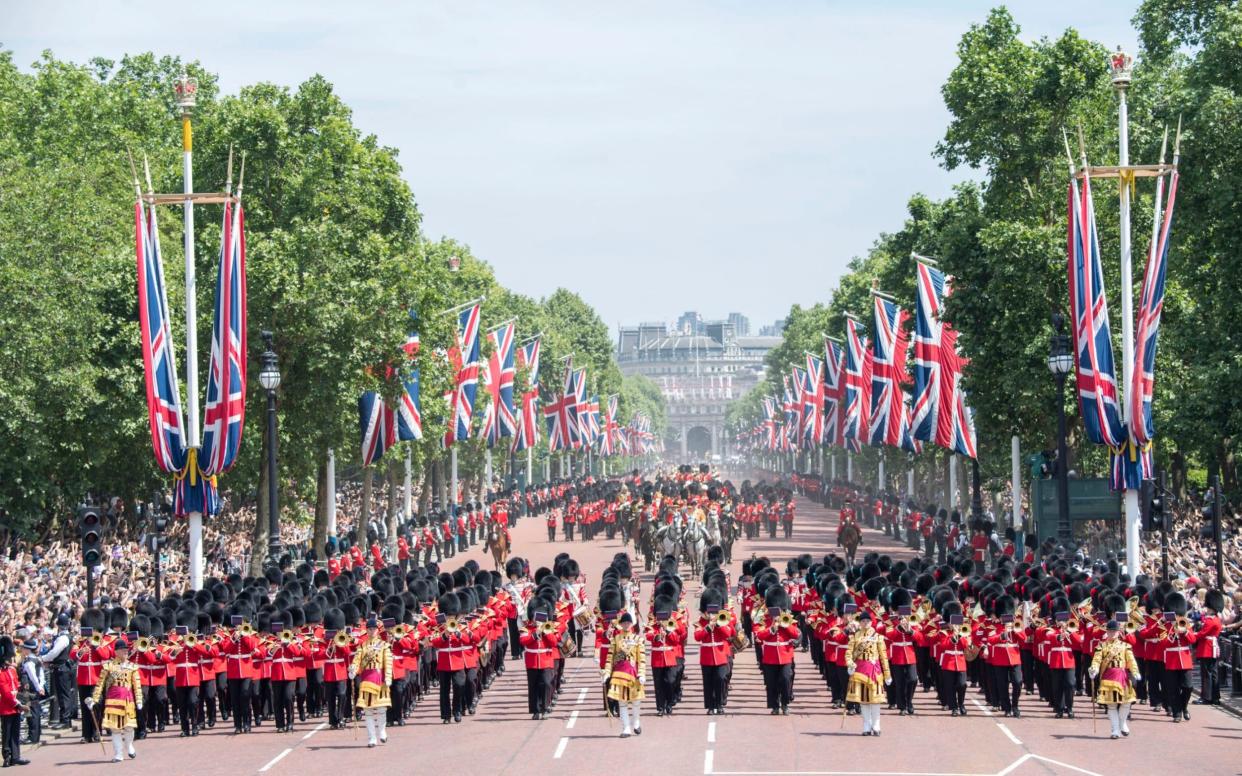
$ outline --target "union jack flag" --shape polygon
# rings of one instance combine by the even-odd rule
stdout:
[[[485,373],[485,385],[490,397],[490,402],[484,416],[483,431],[489,448],[494,447],[501,437],[512,437],[516,429],[513,402],[513,387],[515,379],[514,354],[515,326],[510,322],[487,334],[493,348]]]
[[[518,418],[517,427],[510,450],[515,453],[535,447],[538,441],[538,422],[537,408],[538,392],[536,388],[523,393],[521,412]]]
[[[946,422],[951,410],[952,392],[944,388],[953,383],[953,364],[944,360],[949,353],[942,346],[943,323],[941,317],[943,300],[946,294],[947,285],[944,273],[919,261],[916,265],[916,298],[914,336],[914,399],[912,424],[914,438],[950,448],[950,424]]]
[[[587,393],[587,381],[586,368],[575,370],[573,377],[576,401],[577,439],[574,445],[575,449],[589,447],[594,440],[591,430],[590,405]]]
[[[1127,440],[1126,430],[1122,423],[1116,383],[1111,336],[1089,176],[1084,178],[1080,197],[1077,180],[1070,179],[1068,199],[1068,274],[1079,402],[1088,439],[1095,444],[1104,444],[1115,450],[1121,447]]]
[[[907,336],[903,328],[908,315],[896,303],[874,295],[875,334],[872,350],[873,355],[870,430],[870,443],[874,446],[891,445],[899,448],[902,443],[902,412],[903,396],[902,383],[908,379],[905,368]]]
[[[868,425],[870,414],[872,377],[871,372],[871,357],[866,338],[861,334],[858,322],[853,319],[846,319],[847,335],[844,357],[844,383],[845,393],[842,437],[846,448],[855,452],[860,452],[862,442],[868,438]]]
[[[577,413],[578,399],[572,362],[567,360],[562,391],[556,399],[545,407],[544,414],[548,426],[549,444],[549,451],[558,451],[572,449],[578,444],[578,422]]]
[[[795,447],[799,430],[798,425],[800,416],[801,404],[800,400],[795,400],[790,384],[790,379],[787,374],[783,379],[783,400],[782,405],[784,413],[784,432],[781,436],[781,449],[787,452]],[[796,378],[797,369],[795,366],[794,370]]]
[[[361,457],[363,466],[368,466],[379,461],[387,449],[397,442],[397,432],[392,409],[387,406],[380,395],[374,391],[368,391],[363,393],[359,399],[359,413],[361,436]]]
[[[777,438],[777,425],[775,417],[775,409],[776,405],[775,400],[771,397],[763,397],[762,404],[764,416],[763,427],[766,432],[766,440],[768,451],[774,451],[778,449]]]
[[[824,440],[824,412],[826,401],[825,381],[823,360],[809,353],[806,356],[806,387],[803,392],[804,444],[808,447],[822,445]]]
[[[824,384],[824,409],[823,413],[824,445],[838,445],[842,443],[842,426],[843,416],[842,409],[844,386],[841,376],[843,365],[843,352],[841,347],[833,341],[825,339]]]
[[[397,415],[397,437],[402,441],[414,441],[423,439],[420,396],[420,370],[409,368],[420,347],[420,336],[414,325],[416,314],[410,311],[411,327],[403,349],[406,355],[405,375],[402,379],[403,390],[398,400]]]
[[[518,365],[528,369],[528,384],[532,387],[539,387],[539,379],[540,339],[537,337],[517,349]]]
[[[1144,447],[1151,444],[1155,434],[1152,412],[1152,400],[1158,332],[1166,289],[1165,285],[1168,261],[1169,241],[1179,177],[1175,168],[1171,177],[1161,225],[1156,239],[1149,248],[1148,262],[1145,270],[1137,323],[1135,349],[1135,368],[1127,398],[1130,433],[1135,443]],[[1160,178],[1157,183],[1156,202],[1162,201],[1164,180]],[[1160,210],[1156,209],[1155,218],[1160,218]]]
[[[961,373],[954,376],[954,383],[951,425],[953,435],[950,450],[974,459],[977,454],[976,436],[973,412],[968,405],[966,393],[961,385]]]
[[[480,368],[479,345],[480,317],[480,304],[474,304],[459,312],[458,340],[454,348],[450,349],[449,358],[456,371],[456,387],[452,394],[450,423],[445,435],[444,443],[446,447],[456,441],[469,439],[473,408],[478,386]]]
[[[135,217],[139,311],[149,423],[156,463],[163,472],[178,472],[185,466],[187,456],[182,412],[180,403],[174,347],[172,342],[165,283],[154,206],[148,215],[139,199],[135,205]]]
[[[244,216],[240,200],[235,208],[227,201],[224,208],[223,238],[217,283],[215,312],[201,452],[202,473],[209,477],[228,471],[236,461],[242,435],[245,405],[247,350],[246,278],[245,259]]]

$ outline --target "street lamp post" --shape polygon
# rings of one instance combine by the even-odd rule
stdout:
[[[1058,444],[1057,451],[1058,541],[1067,546],[1072,537],[1069,513],[1068,480],[1068,460],[1066,419],[1064,401],[1064,389],[1067,376],[1073,368],[1074,362],[1069,343],[1069,337],[1063,333],[1065,322],[1064,318],[1059,312],[1053,314],[1051,320],[1054,332],[1050,340],[1050,350],[1047,362],[1049,370],[1055,377],[1057,384],[1058,428]]]
[[[261,333],[266,349],[261,356],[260,384],[267,392],[268,474],[269,526],[268,557],[269,563],[278,563],[281,547],[278,513],[277,438],[276,392],[281,382],[277,356],[272,347],[273,333],[268,330]]]

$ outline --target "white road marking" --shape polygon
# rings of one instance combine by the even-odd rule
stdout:
[[[1102,776],[1101,774],[1043,756],[1027,753],[1003,769],[993,773],[928,772],[876,771],[719,771],[705,769],[705,773],[715,776],[1008,776],[1028,761],[1035,760],[1071,770],[1089,776]],[[705,765],[711,764],[711,749],[705,755]]]
[[[713,774],[714,751],[710,749],[705,751],[704,758],[704,767],[703,774]]]
[[[562,756],[566,748],[569,741],[569,737],[562,737],[559,741],[553,757],[555,759],[560,759]]]
[[[320,724],[303,736],[302,739],[304,741],[308,739],[318,732],[326,727],[328,723],[320,723]]]
[[[1004,723],[997,723],[997,725],[1004,734],[1016,745],[1022,745],[1022,743],[1011,731]]]
[[[1009,766],[995,774],[995,776],[1005,776],[1015,770],[1028,760],[1037,760],[1065,768],[1090,776],[1101,776],[1101,774],[1043,756],[1028,753],[1020,758]]]
[[[716,722],[713,721],[709,723],[707,731],[707,743],[715,743],[716,739]]]
[[[586,699],[588,692],[588,688],[580,688],[576,703],[577,704],[582,704]]]
[[[571,714],[567,722],[566,727],[568,729],[573,729],[575,725],[579,715],[579,710],[574,710]]]
[[[281,760],[292,752],[292,748],[287,748],[261,768],[259,770],[260,773],[266,772]]]
[[[988,716],[992,716],[990,709],[976,699],[972,698],[971,700],[973,704],[979,708],[984,714]]]

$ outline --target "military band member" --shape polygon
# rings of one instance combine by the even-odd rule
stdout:
[[[1133,683],[1141,679],[1139,669],[1130,646],[1121,636],[1121,625],[1117,620],[1110,620],[1107,625],[1106,636],[1096,651],[1088,672],[1092,679],[1098,679],[1095,702],[1105,706],[1110,725],[1110,738],[1129,735],[1128,721],[1131,705],[1136,698]]]
[[[788,705],[793,701],[794,655],[800,636],[796,620],[789,608],[789,598],[778,582],[774,582],[766,591],[764,599],[765,613],[762,620],[755,622],[753,637],[758,651],[766,692],[767,705],[773,715],[788,713]]]
[[[605,670],[605,676],[608,686],[607,698],[618,702],[622,724],[621,738],[642,734],[640,714],[641,700],[645,697],[644,686],[646,682],[644,640],[628,611],[622,611],[618,616],[617,629],[609,643],[608,666]]]
[[[555,657],[564,634],[560,623],[552,617],[546,607],[536,601],[532,601],[527,608],[527,614],[520,637],[527,678],[528,710],[534,720],[546,719],[551,707],[555,668]]]
[[[723,714],[730,664],[732,657],[732,641],[737,625],[731,612],[723,607],[723,596],[716,590],[709,587],[703,591],[700,601],[701,616],[696,625],[694,636],[700,644],[699,656],[704,690],[704,705],[709,716]]]
[[[143,708],[142,687],[138,667],[129,660],[129,646],[125,638],[117,638],[114,643],[115,657],[104,665],[93,694],[88,701],[90,712],[103,701],[99,722],[100,726],[111,734],[114,755],[111,762],[121,762],[126,754],[131,760],[137,756],[134,746],[134,732],[137,727],[137,715]]]
[[[853,630],[846,648],[847,671],[849,675],[846,701],[860,705],[863,722],[862,736],[880,736],[880,705],[885,693],[885,687],[892,682],[884,640],[873,629],[870,612],[864,609],[850,626]]]
[[[389,645],[379,634],[379,622],[374,614],[367,619],[366,633],[356,651],[351,666],[350,675],[358,679],[358,690],[355,705],[362,712],[368,735],[368,748],[374,748],[378,743],[387,743],[385,724],[386,709],[391,705],[390,687],[392,682],[392,655]]]
[[[675,702],[679,669],[678,658],[679,646],[684,643],[685,633],[682,625],[674,615],[678,601],[672,598],[662,597],[654,601],[654,616],[646,628],[645,638],[650,643],[652,675],[656,696],[657,716],[670,715]]]
[[[352,716],[349,702],[350,670],[354,645],[352,636],[345,626],[345,615],[339,608],[331,608],[325,614],[325,637],[316,648],[320,651],[324,662],[324,684],[330,729],[338,729],[344,726],[344,721]]]

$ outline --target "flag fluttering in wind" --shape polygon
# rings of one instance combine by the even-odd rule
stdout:
[[[872,344],[871,412],[869,442],[875,446],[889,445],[898,447],[902,445],[901,433],[903,396],[902,384],[907,380],[905,365],[907,339],[904,329],[906,314],[896,303],[878,296],[873,296],[875,334]]]
[[[515,327],[514,323],[507,323],[488,333],[493,349],[484,374],[486,389],[491,399],[484,415],[482,432],[489,448],[494,447],[501,437],[513,437],[517,425],[514,413],[513,398],[513,387],[516,373],[514,363]]]
[[[968,405],[962,384],[962,372],[967,360],[963,358],[957,347],[958,334],[948,322],[943,320],[943,303],[951,292],[951,279],[935,268],[920,262],[916,266],[916,306],[914,336],[914,393],[912,401],[912,435],[915,440],[928,441],[971,458],[976,456],[976,446],[973,413]]]
[[[397,442],[396,425],[393,410],[385,404],[382,397],[376,391],[368,391],[363,393],[359,399],[359,420],[361,435],[361,459],[363,466],[368,466],[379,461],[387,449]]]
[[[867,341],[858,322],[852,319],[846,319],[847,334],[844,360],[845,408],[843,426],[843,438],[846,448],[856,452],[860,452],[862,442],[868,439],[869,420],[871,400],[871,358],[867,345]]]
[[[202,473],[209,477],[227,472],[235,463],[240,446],[244,419],[247,357],[247,334],[244,218],[240,201],[235,205],[225,202],[222,248],[217,282],[215,312],[201,454]]]
[[[449,359],[456,373],[455,386],[450,398],[450,420],[444,439],[445,447],[449,446],[456,441],[469,439],[474,403],[477,392],[480,368],[479,347],[480,317],[480,305],[475,303],[459,312],[457,344],[449,350]]]
[[[559,396],[544,408],[544,414],[548,425],[549,443],[549,450],[554,452],[572,449],[578,444],[578,420],[577,415],[578,397],[574,372],[571,359],[566,362],[563,387]]]
[[[823,433],[823,443],[829,445],[842,445],[842,412],[844,385],[842,378],[843,360],[844,355],[840,346],[831,340],[825,339]]]
[[[803,391],[803,445],[808,448],[824,444],[825,431],[824,414],[826,399],[824,364],[821,358],[807,352],[805,375],[806,385]]]
[[[539,378],[538,374],[540,349],[540,339],[537,337],[517,349],[518,365],[527,368],[528,380],[528,390],[524,391],[521,398],[522,405],[517,420],[517,427],[511,448],[514,453],[533,448],[538,442],[538,424],[537,407]]]

